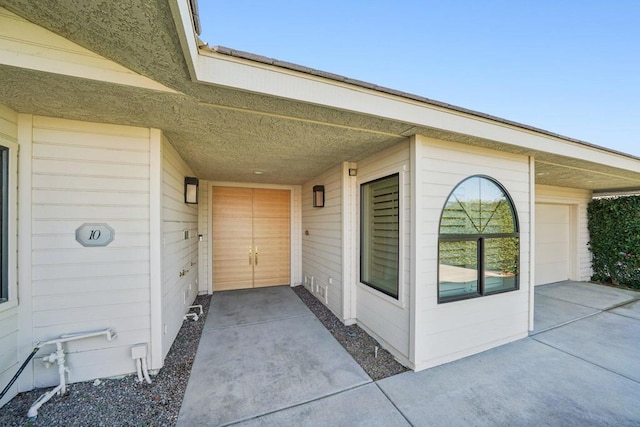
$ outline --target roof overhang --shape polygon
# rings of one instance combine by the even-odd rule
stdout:
[[[192,13],[186,1],[171,0],[177,26],[180,30],[182,47],[193,79],[199,83],[217,85],[312,104],[388,119],[411,125],[401,135],[423,134],[444,139],[529,155],[536,159],[537,183],[568,186],[608,192],[620,189],[626,192],[640,189],[640,158],[517,123],[450,105],[335,75],[272,59],[219,47],[210,48],[197,37],[192,26]]]
[[[18,111],[59,117],[161,128],[182,156],[202,179],[298,184],[305,182],[341,161],[356,161],[416,134],[535,157],[538,183],[596,190],[640,189],[640,159],[516,123],[431,100],[295,65],[220,48],[211,49],[197,37],[189,0],[150,1],[131,4],[112,3],[108,15],[92,2],[78,4],[71,0],[60,0],[47,6],[19,0],[0,0],[18,14],[168,89],[162,91],[139,87],[125,88],[116,82],[100,81],[89,82],[82,76],[70,76],[31,67],[26,69],[0,64],[0,76],[12,84],[0,89],[0,100]],[[91,99],[93,92],[109,101],[109,105],[99,105]],[[268,172],[257,176],[255,170]]]

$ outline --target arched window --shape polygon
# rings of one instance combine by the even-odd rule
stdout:
[[[519,289],[518,269],[519,261],[519,233],[517,215],[512,201],[506,191],[499,183],[488,177],[482,176],[471,176],[458,184],[448,198],[441,215],[439,233],[439,291],[438,302],[446,302],[477,297]]]

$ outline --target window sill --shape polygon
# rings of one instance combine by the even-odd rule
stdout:
[[[516,292],[520,290],[520,287],[516,287],[518,288],[495,291],[490,293],[480,294],[479,293],[467,295],[459,297],[451,297],[442,299],[438,298],[438,304],[443,304],[452,302],[470,300],[470,299],[485,298],[493,296],[498,295],[504,294],[512,292]]]
[[[399,295],[398,299],[394,298],[366,284],[361,282],[357,282],[358,288],[367,292],[372,295],[377,297],[400,308],[405,309],[406,307],[404,300],[404,292],[402,292],[402,285],[400,285],[399,291]]]

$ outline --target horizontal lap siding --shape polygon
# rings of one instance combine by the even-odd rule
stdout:
[[[357,286],[356,306],[358,324],[382,342],[395,356],[405,360],[409,360],[410,332],[410,255],[411,205],[410,166],[410,151],[408,142],[404,142],[359,162],[357,166],[359,184],[394,174],[399,172],[401,176],[400,182],[401,206],[401,225],[400,246],[401,256],[399,260],[400,276],[400,300],[397,301],[363,284]],[[357,259],[356,273],[359,278],[360,262]],[[360,228],[360,218],[357,218],[357,227]],[[360,200],[359,187],[357,200]],[[361,243],[356,242],[358,248]]]
[[[197,280],[198,276],[198,206],[184,203],[184,177],[193,176],[193,172],[180,156],[164,135],[162,141],[162,278],[162,311],[163,337],[163,357],[167,354],[182,324],[184,315],[195,298],[198,292]],[[185,240],[185,230],[189,232]],[[199,204],[204,202],[199,199]],[[181,272],[186,272],[181,277]]]
[[[4,388],[8,383],[18,367],[17,341],[18,337],[18,307],[12,302],[0,303],[0,387]],[[5,106],[0,105],[0,146],[17,145],[17,114]],[[15,385],[0,402],[1,406],[18,393]]]
[[[314,295],[324,303],[324,288],[328,291],[327,297],[328,306],[339,318],[343,320],[342,294],[343,290],[342,277],[342,165],[338,165],[302,186],[302,261],[303,283],[305,275],[309,283],[305,283],[308,289],[313,291]],[[324,185],[325,193],[325,204],[323,208],[313,208],[313,185]],[[309,284],[312,276],[316,285],[320,286],[323,290],[317,292],[316,288],[311,289]],[[333,280],[329,285],[329,278]]]
[[[421,211],[417,213],[419,254],[423,257],[416,260],[418,271],[416,310],[416,368],[421,369],[450,361],[525,336],[528,328],[529,228],[530,209],[529,202],[529,161],[527,157],[435,140],[418,136],[417,140],[421,181],[416,193],[420,199]],[[520,224],[520,287],[518,291],[454,302],[438,304],[438,239],[440,215],[447,199],[457,184],[472,175],[486,175],[496,180],[505,187],[514,202]]]
[[[32,296],[34,341],[49,340],[64,334],[110,328],[119,335],[111,343],[99,337],[66,344],[72,381],[129,373],[136,370],[129,353],[131,345],[150,341],[149,308],[149,129],[34,117],[32,155]],[[107,223],[115,230],[115,240],[105,247],[84,247],[75,240],[75,230],[84,223]],[[57,372],[37,361],[33,364],[36,386],[48,386],[57,383]],[[46,347],[39,355],[48,353]]]
[[[592,192],[587,190],[541,185],[536,185],[536,203],[565,204],[574,205],[577,210],[577,220],[576,229],[577,233],[575,245],[576,254],[573,254],[577,260],[576,277],[572,278],[576,280],[586,281],[590,280],[592,273],[591,254],[588,248],[589,239],[587,209],[588,204],[592,199]]]

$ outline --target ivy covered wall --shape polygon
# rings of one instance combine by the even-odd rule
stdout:
[[[592,254],[593,280],[627,286],[640,289],[640,196],[625,196],[623,197],[595,199],[588,205],[588,226],[590,237],[589,248]]]

